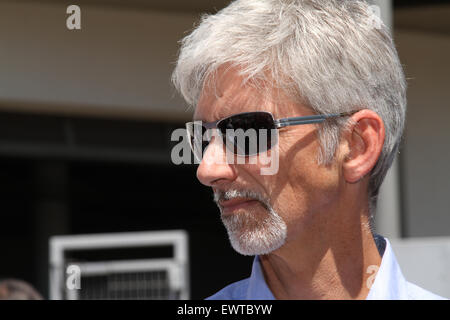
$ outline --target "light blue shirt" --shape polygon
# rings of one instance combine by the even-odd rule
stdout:
[[[368,295],[366,300],[438,300],[445,299],[419,287],[405,280],[388,240],[384,238],[385,242],[383,245],[382,261]],[[265,281],[259,257],[257,255],[253,262],[251,274],[249,278],[233,283],[229,285],[207,299],[208,300],[271,300],[275,299]]]

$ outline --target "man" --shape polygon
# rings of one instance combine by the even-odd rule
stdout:
[[[184,39],[172,81],[190,105],[195,106],[194,121],[186,126],[193,150],[199,162],[197,177],[205,185],[211,187],[233,248],[241,254],[255,256],[250,277],[228,286],[209,298],[216,299],[438,299],[441,298],[406,281],[397,263],[388,240],[373,233],[372,220],[379,188],[397,152],[404,126],[406,106],[406,86],[403,71],[394,45],[386,28],[373,13],[370,6],[362,1],[323,0],[236,0],[215,15],[204,16],[198,27]],[[261,173],[268,163],[261,160],[264,154],[277,163],[276,172]],[[232,131],[262,131],[253,139],[241,138]]]

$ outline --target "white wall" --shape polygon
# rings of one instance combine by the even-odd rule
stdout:
[[[178,41],[182,38],[185,31],[191,29],[198,15],[191,13],[174,13],[132,9],[128,9],[123,6],[81,5],[82,30],[70,31],[66,28],[66,2],[10,1],[0,1],[0,8],[0,109],[33,110],[79,114],[89,114],[128,117],[147,117],[167,119],[189,119],[190,115],[182,101],[175,93],[170,84],[170,76],[178,49]]]

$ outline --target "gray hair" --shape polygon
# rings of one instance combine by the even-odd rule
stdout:
[[[305,104],[319,114],[327,114],[369,109],[377,113],[384,122],[386,133],[383,149],[377,163],[371,172],[369,191],[369,208],[373,216],[380,186],[398,151],[404,127],[406,108],[406,82],[396,49],[388,29],[375,15],[368,2],[355,0],[237,0],[214,15],[204,15],[195,30],[183,39],[177,64],[172,76],[172,81],[188,103],[195,107],[205,84],[205,80],[212,78],[219,67],[227,64],[238,67],[245,79],[272,85],[283,90],[297,101]],[[330,164],[334,158],[342,131],[349,118],[343,118],[327,122],[319,127],[318,133],[321,146],[318,162],[322,164]]]

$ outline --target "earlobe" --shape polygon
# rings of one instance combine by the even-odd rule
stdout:
[[[343,163],[343,172],[345,180],[349,183],[356,183],[369,174],[376,164],[381,153],[384,142],[385,131],[382,119],[374,112],[370,110],[362,110],[352,116],[354,123],[349,129],[349,132],[347,136],[348,148],[349,148],[347,156]]]

